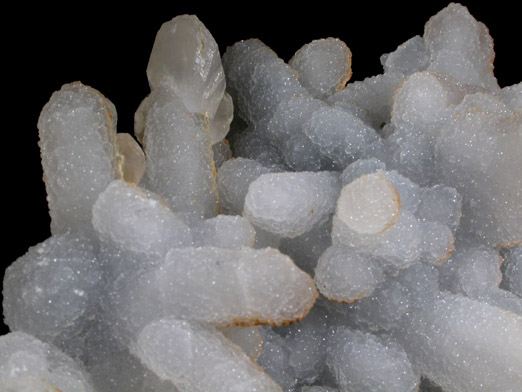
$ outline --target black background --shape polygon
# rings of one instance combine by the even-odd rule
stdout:
[[[4,103],[2,107],[3,177],[2,182],[3,252],[0,264],[0,279],[5,268],[31,246],[43,241],[50,235],[48,214],[39,156],[37,122],[40,111],[52,93],[66,83],[78,80],[97,89],[114,103],[118,111],[118,132],[132,132],[134,111],[149,91],[145,71],[156,32],[162,23],[179,14],[195,13],[211,32],[223,53],[226,47],[242,39],[259,38],[276,51],[286,61],[304,44],[318,38],[337,37],[345,41],[352,51],[353,81],[383,72],[379,60],[380,55],[394,50],[398,45],[417,34],[422,35],[425,22],[448,3],[443,1],[407,3],[387,1],[387,5],[359,1],[355,3],[344,2],[342,6],[318,2],[314,5],[256,2],[244,2],[242,6],[208,7],[204,5],[158,5],[153,2],[139,2],[139,6],[112,7],[103,2],[90,2],[80,6],[30,8],[20,4],[12,11],[3,13],[2,34]],[[520,41],[522,37],[518,12],[501,2],[468,2],[463,2],[476,19],[486,24],[495,42],[495,73],[502,87],[517,83],[522,79],[514,71],[520,68]],[[0,333],[8,332],[0,321]]]

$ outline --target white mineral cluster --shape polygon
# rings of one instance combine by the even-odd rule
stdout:
[[[243,40],[226,49],[222,57],[211,34],[196,16],[180,15],[160,27],[146,70],[152,92],[136,110],[134,136],[116,133],[116,109],[99,92],[78,82],[63,86],[43,109],[38,123],[43,166],[51,218],[52,237],[33,247],[6,270],[3,287],[3,314],[12,332],[0,338],[0,391],[121,392],[380,392],[522,392],[522,84],[500,88],[493,74],[493,41],[486,28],[461,5],[452,3],[428,21],[422,36],[417,35],[381,57],[384,73],[350,84],[352,53],[346,44],[337,38],[317,39],[299,49],[287,64],[259,39]]]

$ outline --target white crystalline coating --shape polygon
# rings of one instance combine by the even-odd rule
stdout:
[[[457,292],[469,295],[474,293],[481,292],[489,288],[497,287],[500,283],[502,278],[500,267],[502,263],[502,259],[498,253],[493,249],[482,246],[474,246],[459,249],[441,269],[441,276],[440,281],[444,288],[453,292]]]
[[[315,307],[302,322],[292,325],[285,330],[284,335],[285,342],[284,346],[289,353],[287,363],[288,368],[288,373],[293,374],[298,384],[311,384],[317,381],[324,372],[325,368],[326,347],[325,343],[328,327],[327,320],[327,316],[321,308]]]
[[[447,294],[442,294],[440,300],[418,312],[411,312],[409,322],[404,329],[397,330],[397,335],[408,354],[424,374],[448,392],[509,391],[519,391],[522,381],[522,317],[462,296]]]
[[[297,71],[300,83],[316,96],[321,97],[326,97],[343,88],[351,77],[351,52],[345,43],[339,39],[335,38],[326,38],[312,41],[299,49],[290,60],[289,64],[293,69]]]
[[[208,119],[199,114],[192,114],[187,111],[180,99],[170,92],[158,86],[148,98],[151,102],[146,117],[146,122],[143,143],[147,161],[147,183],[150,190],[165,197],[172,209],[188,220],[195,220],[205,218],[210,218],[217,215],[218,207],[215,171],[210,140]]]
[[[504,276],[501,287],[505,288],[517,295],[522,297],[522,246],[518,246],[510,249],[504,252]]]
[[[238,215],[242,214],[245,198],[247,194],[250,183],[262,175],[272,171],[256,161],[250,159],[240,158],[236,158],[227,161],[219,168],[217,177],[220,205],[223,213],[233,214]]]
[[[64,86],[52,95],[51,99],[43,108],[38,121],[41,154],[51,219],[51,230],[54,235],[70,231],[91,233],[90,223],[92,206],[98,195],[114,179],[121,176],[121,161],[116,148],[116,135],[113,125],[113,117],[114,106],[99,92],[78,82],[64,85]]]
[[[430,57],[425,45],[423,38],[419,36],[415,36],[397,47],[395,51],[381,56],[381,63],[386,73],[393,72],[397,72],[406,75],[425,70],[428,66]]]
[[[454,78],[463,84],[475,85],[494,90],[499,88],[493,73],[493,62],[494,58],[493,41],[489,34],[487,27],[482,23],[475,20],[470,14],[467,8],[459,4],[452,3],[428,20],[424,29],[424,37],[425,44],[430,54],[430,64],[427,70],[448,75]]]
[[[380,138],[374,130],[353,114],[338,108],[325,106],[315,111],[309,119],[303,126],[303,131],[318,148],[325,155],[342,168],[344,168],[350,163],[359,158],[364,158],[374,149],[378,147],[381,141]]]
[[[206,325],[173,319],[164,319],[150,323],[145,327],[138,337],[135,349],[136,354],[146,366],[152,370],[162,379],[171,381],[182,392],[201,392],[212,391],[233,392],[252,391],[281,392],[281,388],[265,374],[263,370],[259,367],[236,346],[232,344],[218,331]]]
[[[123,157],[122,168],[122,176],[125,181],[138,185],[145,171],[146,166],[145,157],[143,151],[137,142],[133,139],[131,135],[127,133],[117,133],[117,147],[119,154]]]
[[[437,265],[441,265],[450,257],[454,250],[454,237],[452,232],[448,226],[442,223],[435,221],[424,221],[420,223],[420,228],[422,235],[421,252],[420,257],[422,261]]]
[[[232,122],[234,110],[232,97],[227,93],[225,92],[221,101],[214,116],[210,120],[210,136],[212,145],[213,145],[223,140],[229,131],[231,122]]]
[[[300,391],[303,392],[337,392],[340,391],[336,388],[319,386],[318,386],[303,386]]]
[[[502,263],[502,259],[498,252],[493,249],[482,246],[475,246],[461,247],[451,259],[440,270],[440,279],[442,287],[454,293],[464,294],[469,297],[509,311],[522,316],[522,300],[517,296],[510,292],[498,288],[502,278],[500,266]]]
[[[382,170],[382,171],[386,170],[386,166],[384,162],[382,162],[376,158],[370,158],[366,159],[360,159],[352,163],[345,168],[340,178],[341,178],[342,185],[343,187],[355,180],[363,175],[370,174]]]
[[[522,164],[522,125],[520,117],[509,110],[499,99],[490,94],[478,93],[466,96],[456,108],[451,120],[444,126],[436,143],[435,150],[439,172],[444,184],[454,187],[463,197],[461,228],[464,232],[471,233],[491,245],[512,246],[522,242],[522,172],[520,168]]]
[[[40,244],[30,248],[28,252],[8,267],[5,274],[3,285],[3,306],[5,322],[14,331],[23,331],[48,342],[53,342],[61,347],[67,343],[63,340],[79,333],[84,327],[86,320],[92,316],[93,306],[97,300],[101,273],[92,242],[70,234],[54,235]]]
[[[370,294],[378,284],[384,280],[383,272],[380,266],[378,265],[367,256],[359,254],[352,248],[340,245],[334,245],[327,249],[320,257],[316,268],[314,277],[317,287],[321,294],[336,302],[351,303],[361,299]]]
[[[228,48],[223,56],[223,66],[225,70],[228,91],[233,98],[240,116],[244,119],[250,121],[258,120],[265,116],[273,114],[280,102],[292,96],[306,94],[306,90],[300,84],[293,70],[267,46],[256,38],[238,42]]]
[[[241,348],[245,354],[255,361],[262,354],[263,340],[259,328],[254,326],[248,327],[237,326],[235,327],[230,327],[221,329],[222,334],[233,343]]]
[[[297,268],[291,259],[274,249],[267,248],[258,250],[250,248],[232,249],[224,249],[209,247],[194,248],[188,247],[170,250],[162,264],[117,288],[118,291],[112,294],[115,317],[121,318],[120,323],[132,334],[136,332],[151,320],[172,316],[184,319],[208,322],[218,326],[251,325],[261,324],[286,325],[304,318],[315,301],[317,294],[313,280],[305,273]]]
[[[275,169],[272,171],[280,171],[284,170],[285,166],[283,158],[277,148],[273,145],[262,135],[251,127],[249,127],[241,134],[234,138],[233,143],[234,156],[254,160],[259,164],[268,168]]]
[[[220,168],[223,163],[232,158],[232,152],[229,143],[224,139],[212,145],[214,163],[216,170]]]
[[[271,328],[267,327],[259,327],[263,337],[263,351],[257,362],[273,380],[279,384],[284,391],[292,390],[298,381],[295,376],[292,369],[289,364],[289,356],[290,354],[286,345],[286,340]]]
[[[367,124],[377,130],[381,129],[384,124],[390,121],[390,114],[393,103],[393,97],[394,93],[401,80],[405,77],[400,73],[386,73],[348,84],[343,90],[331,96],[327,101],[355,115]]]
[[[359,233],[353,230],[336,214],[333,219],[332,236],[332,240],[334,244],[341,244],[356,248],[358,252],[377,258],[379,263],[383,266],[392,266],[395,268],[404,268],[411,265],[416,262],[422,251],[422,232],[420,226],[420,222],[407,210],[403,209],[396,224],[386,231],[374,234],[369,234]]]
[[[257,324],[284,325],[301,319],[306,315],[313,304],[317,295],[312,279],[294,265],[291,259],[274,249],[267,248],[258,250],[247,248],[233,250],[206,247],[196,248],[172,249],[168,254],[162,267],[152,275],[163,295],[164,308],[172,307],[174,311],[186,318],[198,319],[221,325],[250,325]]]
[[[243,215],[255,225],[265,230],[278,235],[292,238],[311,230],[313,226],[326,220],[329,214],[333,212],[340,188],[338,176],[330,172],[302,172],[296,173],[287,172],[283,173],[271,173],[262,175],[250,184],[245,200]]]
[[[253,247],[256,235],[256,231],[250,222],[246,219],[240,216],[219,215],[206,220],[199,225],[193,228],[194,246],[210,246],[222,248],[230,248]]]
[[[189,227],[177,216],[173,212],[159,196],[147,190],[117,179],[110,183],[106,190],[101,193],[93,208],[93,226],[100,240],[105,243],[125,250],[144,254],[163,255],[172,247],[188,246],[192,244],[192,238]]]
[[[190,113],[203,113],[212,118],[216,112],[223,97],[225,86],[225,79],[219,49],[214,39],[208,30],[195,15],[180,15],[163,24],[157,34],[147,68],[147,76],[152,90],[163,84],[173,89],[176,95],[180,97]]]
[[[7,384],[8,388],[19,383],[25,388],[32,384],[40,388],[47,383],[56,388],[47,390],[51,392],[58,390],[62,392],[95,392],[89,377],[78,363],[55,347],[41,341],[28,334],[21,332],[12,332],[6,335],[0,336],[0,388]],[[26,391],[36,392],[45,391],[47,389],[31,389]],[[21,392],[25,389],[14,389],[12,391]],[[16,379],[26,379],[18,381]]]
[[[299,236],[292,238],[282,238],[278,247],[280,251],[292,258],[298,267],[308,273],[313,275],[318,260],[320,256],[332,243],[331,239],[332,221],[333,220],[329,219],[320,225],[317,225],[309,231]]]
[[[401,83],[394,96],[394,100],[392,112],[392,123],[397,127],[404,127],[410,129],[419,130],[432,129],[437,128],[446,121],[451,112],[448,106],[448,99],[446,91],[438,78],[434,74],[427,72],[420,72],[410,76]]]
[[[302,128],[305,122],[310,118],[314,111],[328,105],[324,102],[307,94],[305,95],[293,96],[289,97],[281,102],[274,113],[264,125],[263,121],[255,126],[259,128],[261,132],[266,133],[271,143],[278,145],[285,142],[293,136],[297,134],[302,134]]]
[[[402,209],[406,209],[412,213],[415,213],[421,200],[421,188],[415,183],[408,178],[400,174],[397,171],[393,170],[391,171],[384,171],[383,173],[386,178],[390,181],[399,194],[401,206]]]
[[[501,99],[511,110],[521,112],[522,110],[522,82],[517,84],[510,86],[502,88],[499,94]]]
[[[388,179],[381,173],[375,173],[362,176],[344,187],[338,200],[336,214],[337,218],[354,231],[361,234],[375,234],[383,232],[391,228],[397,223],[401,210],[401,200],[396,189]]]
[[[327,363],[336,379],[341,391],[400,392],[411,392],[416,391],[420,381],[419,377],[415,375],[410,362],[404,350],[397,344],[385,344],[376,336],[343,327],[338,327],[327,341]]]
[[[4,381],[5,382],[0,381],[0,390],[4,392],[62,392],[43,379],[27,376],[28,377],[23,377],[8,379]]]
[[[415,213],[416,217],[423,221],[429,221],[438,222],[447,225],[454,233],[460,222],[461,216],[462,196],[453,188],[440,185],[434,185],[436,186],[423,188],[421,192],[421,198],[420,203]]]

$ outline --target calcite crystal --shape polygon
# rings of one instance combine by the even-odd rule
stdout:
[[[522,84],[500,88],[493,73],[493,41],[485,25],[475,20],[464,6],[452,3],[427,21],[423,35],[416,35],[380,58],[384,73],[350,84],[352,52],[339,38],[322,38],[303,45],[287,63],[258,38],[239,41],[221,52],[210,32],[195,15],[180,15],[165,23],[158,32],[146,71],[152,93],[143,99],[134,116],[134,136],[116,132],[116,109],[106,97],[79,82],[64,85],[43,108],[38,124],[43,167],[53,236],[31,248],[7,269],[3,284],[3,317],[12,332],[0,338],[0,391],[123,392],[356,392],[522,392]]]

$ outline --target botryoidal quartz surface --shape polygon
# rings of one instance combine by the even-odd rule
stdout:
[[[160,26],[147,69],[151,91],[136,111],[134,136],[116,132],[116,107],[97,90],[77,82],[64,85],[43,108],[38,125],[52,236],[31,248],[7,269],[3,284],[3,315],[12,332],[0,337],[0,391],[194,392],[215,391],[356,392],[367,391],[522,392],[522,84],[500,88],[493,73],[493,41],[486,27],[474,19],[465,7],[452,3],[427,21],[424,31],[381,57],[384,73],[350,84],[352,52],[339,38],[321,38],[305,45],[286,63],[259,39],[243,40],[227,48],[222,57],[211,33],[195,15],[181,15]]]

